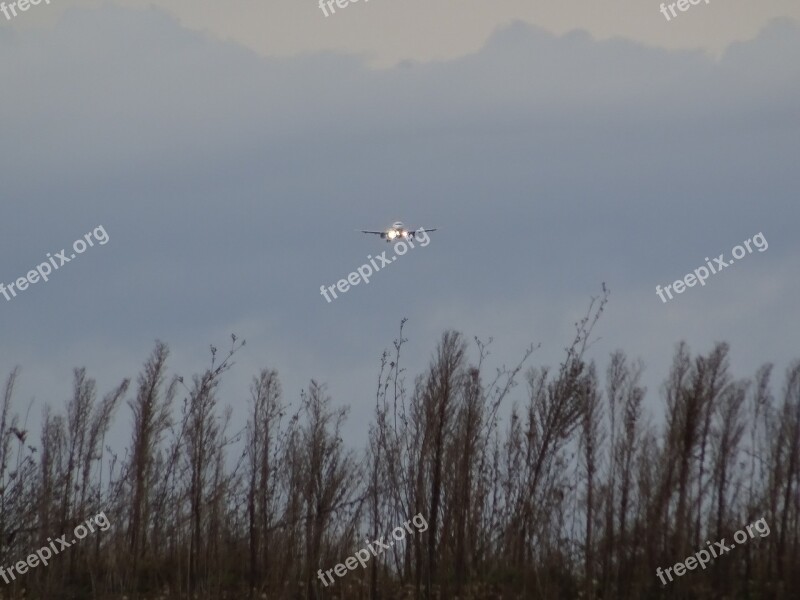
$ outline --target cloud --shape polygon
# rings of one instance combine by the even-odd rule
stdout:
[[[277,0],[257,3],[244,0],[150,0],[144,9],[141,0],[114,0],[118,5],[147,11],[153,7],[171,14],[189,29],[209,33],[218,39],[234,41],[264,56],[295,56],[324,51],[346,52],[368,57],[372,64],[386,66],[406,60],[448,60],[478,51],[493,31],[514,21],[521,21],[558,35],[583,29],[600,40],[622,38],[650,46],[671,49],[698,48],[719,55],[733,42],[751,40],[771,20],[782,17],[800,20],[800,6],[793,0],[774,0],[760,3],[747,0],[728,0],[699,7],[667,23],[660,12],[658,2],[632,2],[628,0],[607,0],[600,5],[594,0],[574,0],[568,3],[534,3],[527,0],[437,0],[374,1],[355,5],[326,19],[315,1]],[[74,0],[69,3],[54,2],[45,10],[29,11],[24,18],[11,22],[12,27],[32,27],[42,22],[51,25],[73,6],[108,6],[108,0]]]

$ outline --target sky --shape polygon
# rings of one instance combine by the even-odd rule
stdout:
[[[187,376],[208,366],[210,344],[226,349],[232,332],[247,340],[219,393],[222,404],[233,405],[235,425],[244,421],[250,379],[263,367],[278,369],[287,401],[295,402],[311,378],[325,383],[336,404],[351,406],[347,440],[360,446],[371,416],[381,351],[391,346],[404,316],[409,381],[425,368],[444,329],[493,340],[489,367],[514,364],[530,343],[540,345],[530,363],[557,365],[580,317],[605,283],[612,292],[589,353],[603,371],[616,348],[646,363],[647,405],[657,415],[663,408],[659,389],[678,341],[685,340],[695,352],[708,352],[717,340],[731,342],[734,375],[751,376],[765,361],[777,364],[776,391],[797,351],[800,242],[797,237],[800,130],[800,5],[788,2],[702,2],[667,23],[656,2],[569,2],[537,7],[523,1],[373,0],[349,6],[326,18],[315,2],[293,0],[112,2],[51,0],[0,24],[0,166],[0,282],[11,283],[100,226],[109,236],[10,300],[0,299],[0,378],[21,364],[15,407],[35,425],[46,402],[62,410],[71,391],[71,368],[85,365],[103,394],[125,377],[134,377],[159,338],[171,346],[171,372]],[[319,293],[391,246],[359,229],[381,229],[393,221],[438,228],[425,248],[418,246],[329,304]],[[655,292],[761,232],[768,244],[664,304]],[[127,442],[129,411],[121,408],[113,432]],[[522,385],[512,399],[525,401]]]

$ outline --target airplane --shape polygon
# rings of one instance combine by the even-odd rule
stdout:
[[[421,228],[416,230],[410,230],[405,228],[404,224],[400,221],[397,221],[383,231],[375,231],[359,230],[363,233],[379,235],[389,243],[390,243],[399,239],[409,239],[413,240],[415,235],[421,232],[432,232],[437,230],[436,228],[428,229]]]

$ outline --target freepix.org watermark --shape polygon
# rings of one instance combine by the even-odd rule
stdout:
[[[319,7],[324,13],[325,17],[329,17],[329,12],[335,14],[334,4],[341,9],[345,8],[351,3],[355,3],[360,0],[319,0]],[[370,0],[364,0],[365,3]]]
[[[26,275],[7,285],[0,281],[0,292],[8,302],[20,292],[24,291],[30,286],[41,280],[47,282],[51,274],[56,270],[93,246],[95,240],[100,245],[105,245],[110,239],[102,224],[91,232],[86,234],[72,244],[72,252],[68,258],[65,248],[51,256],[51,252],[46,254],[48,261],[41,263],[34,269],[29,271]]]
[[[101,532],[108,530],[111,524],[103,511],[97,515],[88,519],[85,523],[77,525],[73,531],[75,538],[70,541],[66,541],[67,533],[54,540],[47,538],[49,545],[42,547],[34,553],[32,553],[24,560],[19,561],[14,565],[7,567],[0,566],[0,577],[8,584],[16,579],[16,575],[22,575],[40,564],[47,566],[50,559],[64,549],[68,548],[91,533],[95,532],[95,524]]]
[[[743,242],[744,246],[740,245],[735,246],[731,251],[732,257],[725,262],[723,253],[714,259],[713,265],[707,256],[705,259],[707,266],[700,266],[691,273],[686,274],[684,278],[665,286],[663,290],[660,285],[656,285],[656,292],[663,304],[667,302],[664,293],[672,300],[671,288],[676,294],[681,294],[689,287],[695,286],[699,282],[702,287],[710,275],[719,273],[723,269],[731,266],[736,261],[753,252],[752,244],[760,253],[768,250],[768,244],[763,234],[759,232],[758,234]]]
[[[679,0],[676,2],[670,3],[666,5],[663,2],[660,6],[660,11],[665,17],[667,21],[672,20],[668,13],[671,12],[673,18],[677,17],[677,13],[675,9],[677,5],[678,11],[685,12],[689,9],[690,5],[696,5],[704,1],[706,5],[710,4],[710,0]]]
[[[318,570],[318,577],[327,588],[329,584],[328,577],[331,584],[335,582],[331,574],[332,572],[341,578],[350,570],[356,569],[359,564],[362,568],[366,567],[367,563],[373,556],[377,556],[390,548],[397,542],[401,541],[406,537],[406,533],[412,534],[416,531],[411,528],[412,521],[417,533],[422,533],[428,530],[428,524],[421,512],[413,517],[393,530],[390,539],[388,535],[372,542],[367,541],[367,547],[360,549],[352,556],[348,557],[345,561],[326,571]],[[388,538],[388,543],[383,542]]]
[[[426,247],[430,242],[430,238],[425,230],[420,228],[409,239],[397,242],[394,246],[395,255],[390,258],[386,257],[386,250],[374,258],[368,254],[369,264],[364,264],[355,271],[350,273],[347,278],[339,280],[335,285],[327,286],[324,285],[320,286],[320,293],[326,299],[329,304],[332,300],[328,295],[329,291],[335,300],[337,297],[336,290],[343,294],[349,290],[350,286],[356,286],[362,281],[368,284],[371,276],[380,269],[391,264],[400,256],[406,254],[409,246],[413,249],[415,246],[411,238],[421,240],[420,247]],[[380,261],[380,265],[376,263],[376,259]]]
[[[730,552],[737,544],[741,545],[755,537],[753,529],[763,538],[770,534],[770,529],[764,517],[758,520],[733,534],[734,543],[725,544],[725,538],[713,544],[707,541],[708,550],[702,549],[674,565],[663,570],[658,566],[656,574],[664,586],[668,583],[664,580],[664,573],[671,583],[673,579],[671,573],[673,569],[676,576],[683,576],[687,570],[694,570],[699,566],[704,570],[711,560]]]
[[[17,16],[17,9],[22,12],[29,10],[31,6],[35,6],[40,4],[43,0],[16,0],[18,1],[8,3],[4,2],[0,2],[0,12],[3,13],[7,20],[11,20],[12,18]],[[45,4],[49,5],[52,0],[44,0]]]

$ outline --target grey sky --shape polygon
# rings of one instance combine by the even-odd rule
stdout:
[[[736,375],[751,374],[763,362],[797,359],[799,246],[796,234],[800,108],[800,26],[788,19],[765,23],[773,14],[789,13],[788,3],[767,3],[748,22],[725,3],[712,4],[721,24],[703,45],[711,50],[762,25],[754,40],[732,43],[718,59],[702,51],[672,49],[646,27],[632,39],[597,40],[586,32],[554,33],[547,31],[584,26],[599,35],[625,32],[627,19],[612,27],[606,12],[591,19],[578,10],[541,17],[544,28],[519,21],[503,25],[484,40],[466,13],[450,10],[452,28],[411,43],[414,1],[380,36],[375,30],[390,11],[388,2],[373,0],[325,20],[313,4],[304,16],[281,1],[271,13],[245,2],[221,16],[223,3],[174,2],[174,14],[108,5],[69,9],[38,6],[37,15],[54,8],[47,26],[0,24],[0,175],[4,197],[0,234],[0,281],[8,283],[102,223],[111,242],[91,250],[9,302],[0,297],[0,366],[5,374],[15,363],[24,366],[17,401],[48,401],[60,408],[70,392],[70,368],[86,364],[103,392],[124,376],[133,376],[159,337],[173,348],[173,369],[187,375],[205,366],[209,342],[223,348],[232,330],[249,341],[221,393],[241,413],[249,380],[262,365],[278,368],[290,401],[310,377],[328,382],[335,401],[352,405],[351,434],[358,441],[368,420],[381,349],[390,345],[402,317],[408,317],[409,372],[423,368],[444,328],[495,339],[493,361],[511,363],[531,341],[543,343],[533,362],[555,364],[587,302],[604,280],[613,292],[592,352],[604,370],[608,353],[619,347],[646,362],[651,407],[676,342],[683,338],[703,353],[717,340],[731,341]],[[332,284],[388,246],[353,230],[379,228],[394,220],[442,228],[425,249],[418,248],[330,305],[319,295],[320,284]],[[760,231],[770,249],[754,254],[664,306],[654,291]],[[293,41],[252,42],[250,29],[262,18],[266,40],[277,30],[296,34]],[[520,2],[499,2],[493,26],[525,15]],[[336,44],[311,34],[327,26],[353,29]],[[692,39],[678,21],[668,24],[679,38]],[[364,53],[363,57],[320,50],[329,47]],[[441,2],[433,20],[446,21]],[[655,3],[646,18],[660,19]]]

